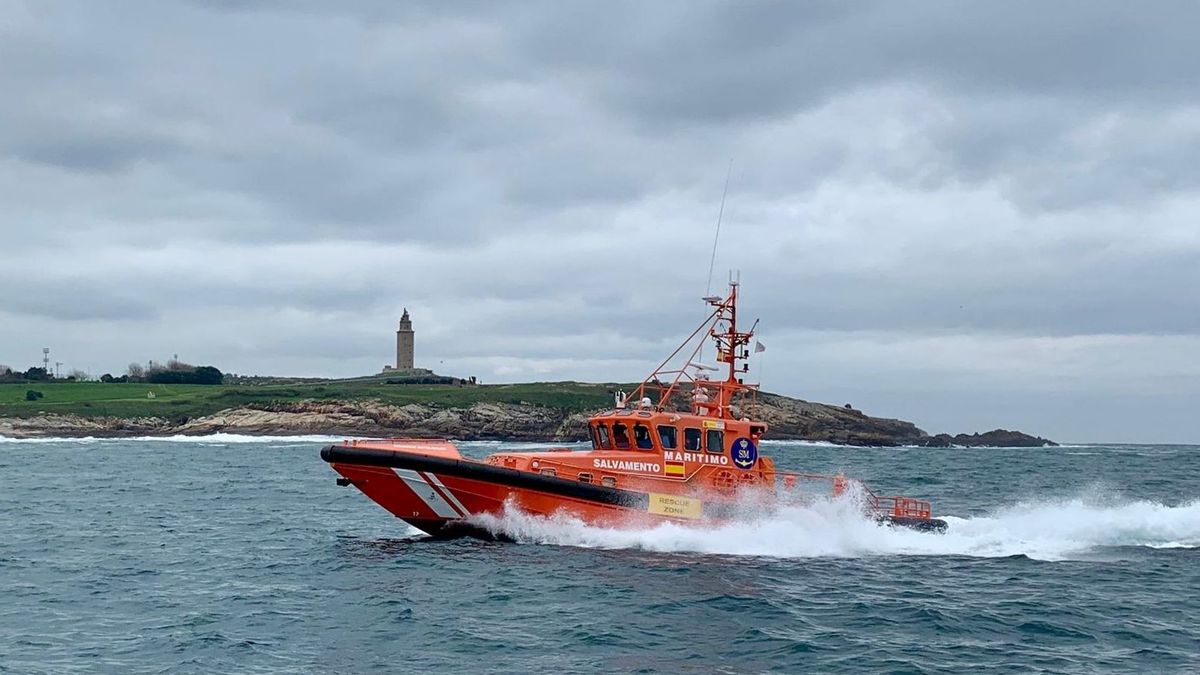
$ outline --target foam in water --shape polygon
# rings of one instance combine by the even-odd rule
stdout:
[[[759,442],[760,447],[763,446],[769,447],[773,446],[808,447],[847,447],[828,441],[796,440],[786,440],[764,439]]]
[[[1156,548],[1200,548],[1200,500],[1173,507],[1143,500],[1114,505],[1098,505],[1085,498],[1021,503],[982,517],[945,517],[950,529],[941,535],[882,525],[864,516],[854,497],[819,500],[809,504],[783,506],[758,517],[699,527],[666,522],[650,528],[634,529],[595,527],[569,516],[537,517],[511,509],[501,517],[483,517],[483,526],[521,542],[601,548],[628,548],[657,551],[781,557],[851,557],[881,555],[962,555],[984,557],[1023,555],[1040,560],[1060,560],[1083,554],[1098,547],[1137,546]]]

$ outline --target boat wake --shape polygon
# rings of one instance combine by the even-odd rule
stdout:
[[[1085,498],[1019,503],[984,516],[966,517],[944,516],[950,530],[940,535],[886,526],[864,517],[854,498],[842,498],[784,507],[758,517],[699,527],[669,523],[641,529],[593,527],[569,516],[539,517],[512,510],[482,523],[487,529],[519,542],[583,547],[777,557],[854,557],[878,555],[960,555],[982,557],[1026,556],[1038,560],[1060,560],[1087,557],[1107,547],[1200,548],[1200,500],[1173,506],[1143,500],[1103,505]]]

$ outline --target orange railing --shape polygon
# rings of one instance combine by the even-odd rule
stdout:
[[[900,496],[887,496],[885,497],[874,497],[873,509],[878,515],[906,518],[930,519],[932,515],[931,502]]]

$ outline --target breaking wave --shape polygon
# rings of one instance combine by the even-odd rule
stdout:
[[[1085,498],[1020,503],[984,516],[966,517],[944,516],[950,528],[940,535],[881,525],[863,515],[854,499],[846,498],[779,508],[762,517],[701,526],[666,523],[643,529],[623,529],[591,526],[569,516],[540,517],[510,510],[501,517],[484,518],[483,526],[521,542],[582,547],[793,558],[812,557],[851,557],[889,555],[960,555],[980,557],[1004,557],[1022,555],[1043,561],[1075,558],[1106,547],[1200,548],[1200,500],[1172,507],[1146,500],[1104,505]]]
[[[770,447],[775,446],[808,447],[847,447],[842,445],[828,441],[794,440],[782,440],[764,439],[759,442],[760,446]]]

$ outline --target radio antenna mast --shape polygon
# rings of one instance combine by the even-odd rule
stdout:
[[[730,158],[726,179],[720,205],[712,253],[710,260],[710,267],[705,295],[707,297],[711,295],[711,283],[719,237],[720,227],[732,170],[733,158]]]

